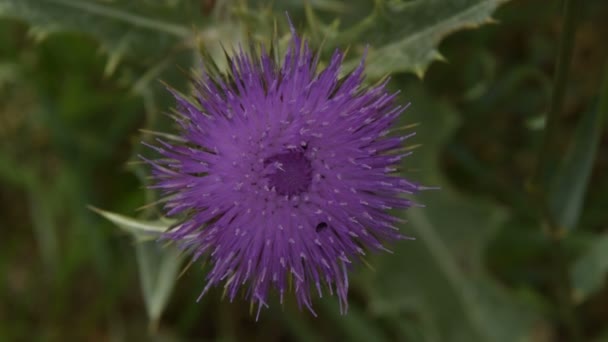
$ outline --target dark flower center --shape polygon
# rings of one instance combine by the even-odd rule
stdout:
[[[302,151],[291,151],[285,153],[277,154],[270,157],[265,160],[266,169],[268,170],[267,176],[270,188],[275,188],[277,192],[282,195],[297,195],[308,190],[312,180],[312,168],[311,164]]]

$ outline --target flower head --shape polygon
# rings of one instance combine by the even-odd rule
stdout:
[[[164,234],[192,253],[194,258],[208,257],[211,266],[202,295],[212,287],[223,284],[227,296],[233,300],[242,286],[246,289],[246,296],[260,308],[267,305],[268,293],[274,288],[282,300],[285,292],[292,286],[299,305],[304,305],[313,313],[311,298],[316,291],[320,297],[324,290],[338,295],[342,312],[347,310],[348,269],[352,262],[367,249],[384,250],[383,241],[403,238],[395,224],[402,222],[387,210],[407,208],[413,203],[402,196],[419,190],[418,186],[396,174],[396,167],[407,154],[402,148],[403,141],[413,134],[401,135],[391,134],[390,128],[405,108],[395,104],[396,94],[386,91],[386,82],[370,87],[362,86],[364,67],[363,62],[347,76],[339,77],[344,54],[337,50],[325,68],[319,72],[318,58],[292,28],[292,40],[281,62],[262,49],[261,53],[239,51],[228,59],[228,71],[224,75],[210,65],[195,79],[193,100],[171,89],[177,101],[176,120],[181,127],[181,142],[171,143],[159,140],[159,146],[153,146],[164,158],[151,161],[156,187],[164,191],[166,215],[182,217],[179,224]]]

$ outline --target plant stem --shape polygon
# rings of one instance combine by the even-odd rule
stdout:
[[[580,326],[575,312],[576,308],[572,298],[573,289],[570,281],[569,272],[567,267],[568,261],[564,251],[563,243],[562,239],[553,238],[551,242],[552,253],[552,257],[554,265],[554,287],[555,295],[558,306],[558,312],[564,328],[568,335],[568,341],[577,342],[582,341]]]
[[[555,156],[553,152],[553,147],[558,133],[559,117],[561,113],[566,90],[567,79],[573,51],[576,26],[576,18],[575,11],[573,7],[574,0],[563,0],[562,13],[564,17],[564,22],[558,50],[558,55],[556,65],[556,72],[553,85],[550,106],[547,115],[542,146],[540,150],[539,159],[536,172],[533,183],[537,191],[546,192],[548,179],[550,179],[550,170],[554,164]]]
[[[559,124],[559,118],[562,111],[566,89],[568,75],[573,52],[576,27],[576,13],[573,0],[563,0],[562,7],[562,12],[564,20],[559,46],[554,81],[550,106],[547,114],[543,140],[539,155],[536,171],[532,180],[532,198],[539,203],[548,229],[548,233],[551,245],[553,268],[553,281],[555,292],[555,298],[561,322],[568,335],[568,340],[575,342],[581,341],[581,334],[579,324],[575,312],[575,306],[571,299],[572,288],[569,277],[567,259],[563,246],[564,232],[556,221],[547,201],[548,190],[552,174],[551,170],[556,164],[556,155],[554,147],[557,140]]]

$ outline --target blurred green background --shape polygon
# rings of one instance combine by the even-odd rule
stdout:
[[[561,1],[531,0],[311,0],[307,1],[133,0],[0,0],[0,341],[334,341],[608,341],[608,176],[608,112],[608,3],[604,0],[570,1],[571,9],[565,14]],[[165,115],[173,105],[158,79],[187,91],[186,72],[195,64],[199,49],[221,57],[220,41],[229,47],[249,39],[262,43],[271,37],[275,23],[282,43],[287,42],[286,10],[297,28],[327,55],[337,46],[349,49],[348,66],[355,64],[369,42],[368,74],[370,82],[390,73],[392,90],[401,89],[400,102],[412,102],[401,123],[418,123],[415,154],[404,162],[407,178],[443,188],[416,197],[428,207],[409,211],[403,231],[418,240],[393,243],[394,255],[372,255],[351,273],[350,311],[341,317],[334,297],[314,300],[319,318],[298,310],[293,299],[281,306],[275,298],[256,323],[245,300],[221,301],[221,288],[195,302],[204,285],[204,271],[198,263],[176,278],[188,262],[177,257],[171,246],[162,248],[121,216],[107,220],[87,207],[92,206],[140,220],[147,227],[164,226],[157,207],[139,208],[155,200],[156,194],[145,189],[147,171],[134,156],[144,152],[139,141],[153,138],[147,130],[169,132],[176,130]],[[563,56],[571,56],[566,80],[555,80],[561,39]],[[549,134],[543,135],[547,113],[551,116]],[[547,158],[539,168],[540,154]]]

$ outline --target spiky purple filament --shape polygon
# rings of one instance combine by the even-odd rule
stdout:
[[[323,287],[337,293],[342,311],[346,311],[348,283],[347,268],[353,257],[365,254],[364,248],[385,250],[380,241],[404,238],[395,226],[402,221],[388,213],[388,209],[405,209],[412,203],[401,196],[418,191],[418,186],[394,174],[405,154],[398,151],[408,136],[389,135],[389,128],[405,108],[393,105],[396,95],[385,91],[385,82],[371,88],[362,88],[363,63],[346,77],[340,79],[339,70],[344,55],[337,50],[325,70],[317,73],[318,60],[293,31],[293,40],[281,64],[264,52],[259,56],[241,51],[229,60],[229,77],[205,73],[196,83],[195,102],[172,90],[178,104],[177,121],[182,128],[182,137],[186,142],[173,145],[163,141],[155,149],[166,158],[150,162],[157,187],[167,196],[166,215],[186,215],[180,224],[165,234],[165,238],[177,241],[184,248],[191,250],[195,259],[206,254],[212,264],[203,293],[223,282],[227,296],[233,300],[242,286],[247,284],[247,296],[261,307],[266,306],[269,289],[276,288],[282,300],[291,278],[298,303],[312,310],[311,291],[314,287],[321,297]]]

